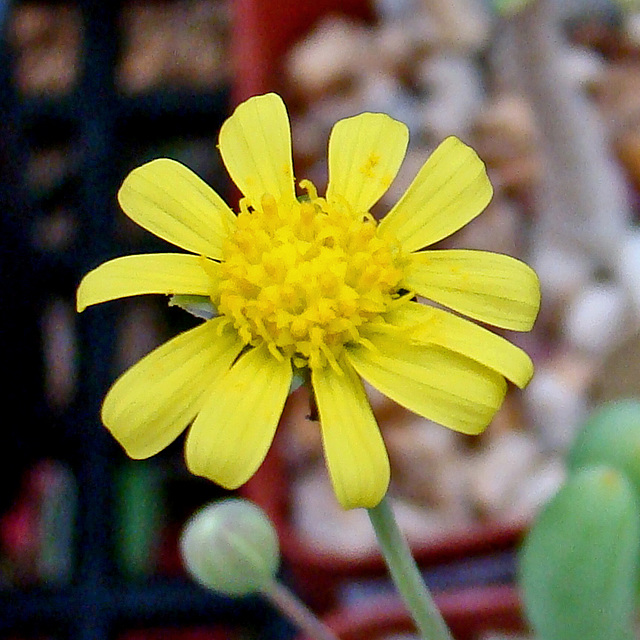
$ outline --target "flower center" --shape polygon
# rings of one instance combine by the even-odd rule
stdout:
[[[397,242],[377,235],[377,223],[370,214],[356,215],[346,203],[330,204],[318,196],[315,187],[308,180],[299,184],[309,193],[292,204],[283,207],[270,194],[263,197],[260,210],[249,207],[246,200],[242,202],[236,228],[224,245],[220,285],[214,303],[220,314],[227,316],[245,342],[254,346],[266,342],[271,353],[278,359],[292,358],[295,367],[335,365],[342,345],[352,342],[366,342],[360,333],[361,327],[379,319],[399,295],[398,286],[402,273],[400,266],[401,252]]]

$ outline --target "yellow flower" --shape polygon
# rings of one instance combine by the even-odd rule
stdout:
[[[419,250],[454,233],[482,212],[493,193],[483,165],[473,150],[454,137],[446,139],[430,157],[402,198],[378,225],[369,212],[395,178],[408,144],[407,126],[383,114],[366,113],[339,121],[332,130],[328,146],[329,178],[325,197],[319,197],[313,183],[300,181],[304,194],[297,197],[293,175],[290,126],[285,106],[279,96],[271,94],[248,99],[220,128],[219,149],[229,174],[244,195],[237,216],[216,193],[187,168],[171,159],[157,159],[136,169],[124,180],[118,199],[125,213],[143,228],[189,252],[125,256],[103,264],[85,276],[77,292],[77,310],[112,299],[141,294],[175,294],[208,297],[219,314],[157,348],[121,376],[105,397],[101,419],[133,459],[150,457],[165,448],[191,423],[185,444],[188,469],[233,490],[247,481],[261,464],[271,444],[296,369],[308,370],[318,407],[325,454],[336,497],[345,508],[376,506],[387,491],[390,471],[386,450],[363,387],[362,378],[398,403],[423,416],[463,433],[477,434],[485,428],[503,401],[508,379],[522,388],[534,372],[530,358],[507,340],[455,314],[414,301],[418,295],[495,327],[524,331],[531,328],[539,307],[539,282],[534,272],[522,262],[504,255],[470,250]]]

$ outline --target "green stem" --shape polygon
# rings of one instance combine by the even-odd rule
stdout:
[[[261,594],[266,598],[291,622],[301,631],[309,637],[315,640],[340,640],[323,622],[318,619],[294,593],[285,586],[274,580],[261,590]]]
[[[391,507],[385,497],[378,506],[367,510],[377,537],[378,542],[392,578],[416,624],[418,630],[424,640],[453,640],[451,633],[439,612],[414,560],[408,544],[397,524]]]

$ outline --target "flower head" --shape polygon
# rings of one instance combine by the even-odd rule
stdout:
[[[410,410],[463,433],[481,433],[502,403],[508,379],[522,388],[534,371],[528,355],[500,336],[441,307],[500,328],[525,331],[532,327],[539,307],[539,284],[535,273],[520,260],[479,250],[419,250],[449,236],[478,215],[490,201],[493,192],[483,164],[473,150],[454,137],[446,139],[427,161],[401,199],[378,225],[370,212],[396,176],[409,140],[406,126],[384,114],[366,113],[339,121],[332,130],[328,149],[329,179],[325,197],[321,197],[312,183],[302,179],[298,195],[293,175],[290,125],[284,104],[277,94],[267,94],[244,101],[221,127],[219,145],[224,164],[243,195],[237,215],[195,174],[174,160],[157,159],[134,170],[124,181],[118,197],[124,212],[141,226],[188,252],[124,256],[103,264],[85,276],[77,292],[77,309],[124,296],[154,293],[206,297],[219,314],[154,350],[115,381],[103,404],[102,420],[132,458],[145,458],[162,450],[189,425],[185,457],[190,470],[231,489],[240,486],[254,474],[268,451],[296,370],[308,371],[318,407],[326,459],[337,498],[345,508],[376,506],[387,490],[390,475],[387,453],[363,387],[362,379]],[[416,295],[439,305],[419,304]]]

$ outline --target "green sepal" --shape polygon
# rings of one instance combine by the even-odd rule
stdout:
[[[210,298],[206,296],[177,294],[170,297],[169,306],[176,306],[186,311],[197,318],[208,320],[218,315],[216,308],[213,305]]]
[[[293,366],[293,375],[290,387],[289,394],[292,394],[305,384],[306,384],[309,378],[308,368],[300,368]]]

